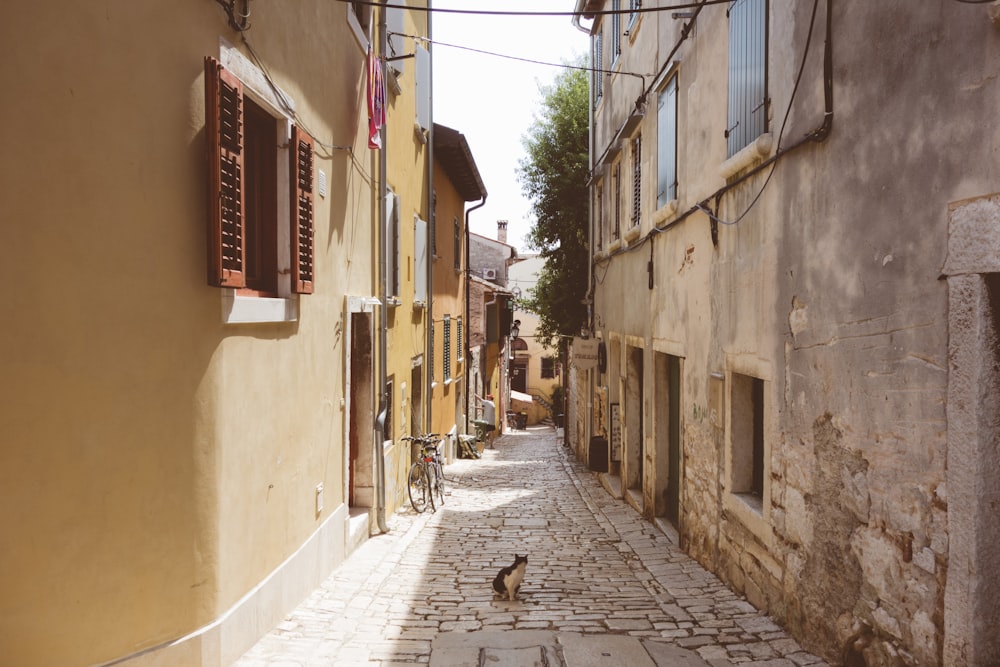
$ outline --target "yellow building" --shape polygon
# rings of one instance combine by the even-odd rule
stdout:
[[[433,270],[432,279],[432,365],[431,420],[430,431],[443,434],[466,432],[465,371],[467,362],[464,352],[467,333],[465,262],[467,235],[465,203],[479,200],[484,202],[487,194],[465,137],[456,130],[434,123],[433,147],[434,151],[434,215],[432,251]],[[448,457],[455,456],[455,450],[449,446]],[[450,445],[454,446],[455,440],[451,438]]]
[[[272,626],[346,556],[352,537],[364,538],[377,475],[373,472],[376,311],[377,158],[366,145],[365,65],[372,21],[362,4],[307,0],[285,3],[238,1],[230,17],[219,3],[188,0],[163,4],[108,0],[102,3],[24,3],[0,21],[0,38],[9,56],[0,65],[4,94],[0,127],[0,275],[10,290],[0,340],[4,381],[0,390],[0,535],[0,577],[0,662],[12,665],[152,664],[227,665]],[[422,172],[392,181],[408,225],[428,210]],[[396,325],[408,328],[416,312],[407,303],[396,310]],[[414,155],[426,152],[412,128],[412,113],[405,123]]]
[[[430,270],[429,235],[431,215],[431,122],[430,55],[425,43],[408,36],[429,34],[429,12],[386,8],[383,45],[387,59],[384,72],[386,83],[386,124],[384,133],[385,209],[381,227],[384,237],[379,245],[384,251],[381,281],[383,285],[384,318],[380,354],[384,355],[382,398],[385,510],[390,513],[407,502],[407,476],[410,464],[410,445],[399,438],[425,432],[429,419],[430,374],[427,369],[429,356],[427,331],[430,319]]]

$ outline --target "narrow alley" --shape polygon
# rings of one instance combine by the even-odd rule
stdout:
[[[826,664],[804,650],[767,616],[760,613],[679,550],[661,531],[605,491],[596,477],[564,448],[550,427],[533,428],[505,435],[479,460],[460,460],[446,468],[449,490],[444,508],[418,515],[409,508],[389,518],[391,533],[370,538],[289,616],[236,663],[240,667],[429,664],[433,667],[457,665],[633,665],[697,667],[735,664],[774,667]],[[495,599],[490,583],[500,568],[513,562],[515,554],[527,554],[529,561],[518,601]]]

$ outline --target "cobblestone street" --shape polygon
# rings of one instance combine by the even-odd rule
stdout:
[[[662,532],[603,489],[595,475],[569,455],[550,427],[507,434],[479,460],[461,460],[446,468],[449,490],[444,509],[417,515],[409,507],[389,518],[391,532],[365,541],[309,598],[235,664],[243,667],[428,664],[433,665],[479,664],[484,657],[496,665],[761,665],[783,667],[826,664],[804,651],[782,629],[681,552]],[[513,562],[514,554],[528,554],[529,562],[519,601],[495,599],[490,584],[498,569]]]

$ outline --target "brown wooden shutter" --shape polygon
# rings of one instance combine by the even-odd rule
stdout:
[[[212,58],[205,57],[206,126],[209,166],[208,281],[210,285],[225,287],[245,287],[244,256],[245,248],[244,223],[243,160],[244,153],[243,94],[241,82]]]
[[[313,185],[313,139],[296,125],[292,129],[291,182],[292,195],[291,208],[292,264],[292,288],[295,293],[308,294],[313,293],[314,277],[314,219],[313,206],[314,202]]]

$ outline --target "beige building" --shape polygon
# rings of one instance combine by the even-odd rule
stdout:
[[[809,650],[849,664],[992,665],[1000,662],[1000,534],[997,521],[997,289],[1000,224],[996,65],[1000,52],[994,7],[949,0],[934,3],[740,0],[673,11],[650,11],[638,2],[579,0],[578,11],[621,10],[583,21],[592,36],[595,70],[591,83],[592,325],[607,354],[596,371],[575,373],[569,439],[594,468],[608,467],[607,484],[678,540],[689,553],[788,627]]]
[[[514,358],[511,362],[510,384],[513,398],[511,405],[513,412],[523,412],[529,425],[533,425],[556,416],[562,412],[562,406],[553,406],[552,399],[555,388],[561,384],[562,370],[557,350],[547,348],[538,341],[535,334],[540,318],[535,314],[515,307],[513,316],[518,324],[518,339],[512,343]],[[544,259],[537,255],[520,255],[516,260],[512,260],[508,269],[508,287],[515,295],[528,296],[537,282],[539,273],[544,265]],[[519,392],[529,398],[517,398]]]

